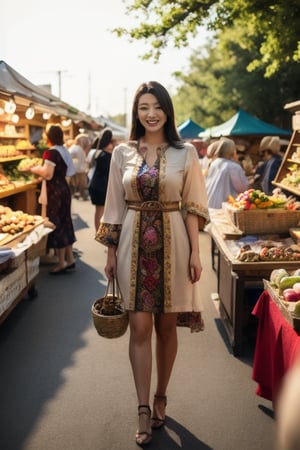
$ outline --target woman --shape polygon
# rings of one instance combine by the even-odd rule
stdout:
[[[94,142],[88,157],[89,164],[92,171],[92,176],[88,188],[92,204],[95,205],[95,210],[94,221],[96,232],[100,224],[100,220],[103,214],[106,195],[108,180],[111,157],[114,145],[112,130],[109,128],[105,128]]]
[[[109,280],[116,275],[129,315],[130,336],[129,353],[137,395],[139,424],[136,434],[136,443],[143,446],[152,440],[152,430],[164,426],[167,400],[166,393],[177,351],[177,312],[202,311],[198,288],[202,267],[200,260],[198,232],[208,220],[204,181],[195,148],[190,144],[185,144],[181,141],[176,128],[172,101],[166,89],[155,81],[143,84],[138,88],[133,102],[130,141],[126,144],[120,144],[113,151],[104,213],[95,239],[108,246],[107,260],[105,272]],[[149,404],[152,362],[151,338],[154,324],[156,335],[157,383],[154,397],[152,418]]]
[[[72,157],[75,169],[75,173],[70,182],[71,187],[71,191],[74,196],[83,200],[88,200],[87,171],[87,155],[91,147],[90,140],[87,134],[82,133],[75,136],[75,143],[69,147],[69,151]]]
[[[205,178],[208,200],[208,204],[209,208],[218,209],[222,209],[222,203],[227,201],[229,196],[236,197],[238,193],[245,191],[249,186],[249,181],[241,165],[235,160],[236,156],[236,148],[235,143],[233,140],[226,138],[222,138],[218,141],[219,143],[217,149],[215,149],[216,157],[211,163],[209,167]]]
[[[47,246],[56,250],[58,257],[58,263],[49,274],[56,275],[62,274],[71,269],[75,269],[75,263],[72,246],[75,241],[75,235],[71,215],[71,192],[65,176],[73,176],[75,171],[71,156],[67,149],[63,144],[63,130],[57,125],[52,125],[47,132],[47,139],[50,149],[44,151],[43,156],[44,163],[43,166],[36,166],[31,168],[31,172],[40,176],[46,180],[47,192],[47,216],[51,222],[55,224],[55,228],[48,236]]]

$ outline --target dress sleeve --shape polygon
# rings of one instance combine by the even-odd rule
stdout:
[[[43,152],[43,156],[42,157],[44,161],[45,162],[49,162],[53,164],[51,165],[56,165],[55,154],[55,152],[54,152],[49,149]]]
[[[198,217],[203,219],[206,224],[209,222],[209,218],[206,188],[204,179],[196,150],[191,144],[185,144],[187,148],[187,152],[185,168],[184,183],[182,195],[182,204],[181,204],[183,215],[186,218],[187,213],[197,215]],[[199,228],[202,228],[203,220],[199,221]]]
[[[230,176],[231,182],[235,190],[239,193],[244,191],[248,188],[249,184],[249,181],[247,177],[243,168],[241,167],[239,163],[235,162],[230,166]]]
[[[95,240],[106,246],[117,246],[118,244],[124,218],[127,208],[125,197],[125,193],[122,181],[123,173],[123,159],[124,161],[123,149],[121,145],[118,145],[113,151],[111,159],[109,174],[108,185],[103,216],[95,237]]]

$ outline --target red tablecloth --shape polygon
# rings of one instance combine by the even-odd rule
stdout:
[[[269,400],[274,401],[280,387],[283,376],[293,364],[296,355],[300,350],[300,338],[288,321],[284,317],[277,306],[268,293],[264,291],[259,298],[252,312],[252,314],[258,318],[258,327],[254,357],[252,377],[258,384],[256,394]]]

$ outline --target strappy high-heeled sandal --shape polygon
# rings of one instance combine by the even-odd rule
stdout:
[[[167,404],[167,397],[165,396],[154,395],[153,408],[153,415],[151,419],[151,425],[152,429],[158,429],[164,426],[165,422],[165,411]]]
[[[150,422],[151,414],[151,410],[149,406],[150,405],[139,405],[138,408],[138,414],[140,420],[141,415],[146,415],[148,418],[146,426],[145,426],[144,422],[141,427],[139,419],[139,424],[139,427],[137,431],[135,436],[137,445],[138,445],[142,446],[150,443],[152,439],[152,434]]]

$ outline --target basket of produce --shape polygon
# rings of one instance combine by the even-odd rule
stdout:
[[[258,190],[250,189],[240,194],[235,198],[229,198],[229,202],[223,203],[223,208],[233,224],[246,234],[283,233],[287,233],[289,229],[297,226],[300,220],[300,209],[296,209],[298,204],[293,197],[287,197],[278,191],[273,196],[269,196]]]
[[[285,318],[293,327],[296,331],[300,331],[300,271],[299,269],[291,273],[287,272],[283,267],[279,269],[274,269],[271,273],[270,280],[263,280],[264,284],[264,288],[269,294],[273,301],[275,302]]]
[[[114,279],[108,282],[104,297],[98,299],[93,303],[91,311],[94,325],[99,335],[106,338],[117,338],[122,336],[126,332],[128,325],[128,315],[122,298],[120,292],[117,281]]]

